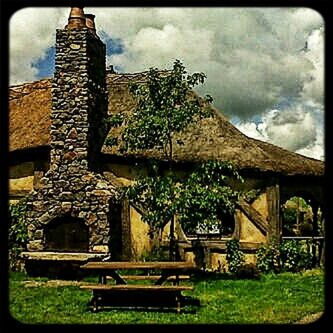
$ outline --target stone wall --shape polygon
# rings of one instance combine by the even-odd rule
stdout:
[[[56,218],[69,216],[76,218],[82,218],[89,229],[89,251],[108,252],[110,240],[110,205],[112,200],[116,200],[117,196],[116,188],[106,179],[101,175],[97,173],[99,164],[98,153],[106,132],[103,122],[107,111],[107,105],[105,79],[105,46],[95,34],[87,28],[67,30],[57,30],[55,73],[52,86],[52,105],[50,138],[51,144],[51,155],[50,168],[40,182],[39,187],[29,194],[28,210],[29,251],[41,251],[45,249],[45,227]]]

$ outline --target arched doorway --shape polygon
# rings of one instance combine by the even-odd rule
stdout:
[[[323,236],[324,232],[323,227],[323,216],[321,208],[318,202],[312,197],[308,194],[304,193],[295,193],[294,195],[289,197],[281,206],[282,230],[282,236]]]
[[[70,252],[74,252],[89,251],[89,228],[85,224],[83,219],[71,217],[71,216],[66,215],[61,217],[57,217],[46,226],[45,230],[46,250],[51,251]]]
[[[311,193],[298,191],[288,193],[291,195],[287,200],[287,196],[284,197],[284,202],[281,206],[282,237],[283,241],[293,240],[298,242],[311,253],[313,266],[319,265],[324,262],[324,238],[325,234],[324,225],[324,216],[319,202]]]

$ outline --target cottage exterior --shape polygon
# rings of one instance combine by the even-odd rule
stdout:
[[[110,147],[104,144],[107,137],[117,137],[121,129],[107,128],[104,121],[108,116],[121,112],[132,112],[135,107],[135,102],[129,92],[129,82],[145,82],[146,73],[124,74],[105,69],[105,46],[96,34],[93,15],[85,14],[82,8],[72,7],[66,28],[57,30],[56,45],[56,63],[54,77],[9,88],[9,100],[10,200],[17,200],[27,195],[29,232],[28,252],[23,255],[28,260],[58,260],[80,261],[97,257],[102,258],[110,254],[113,260],[136,260],[149,251],[154,241],[148,235],[149,227],[141,221],[140,209],[120,200],[118,193],[119,187],[130,184],[145,167],[145,160],[152,157],[160,159],[163,165],[163,158],[155,150],[138,152],[124,156],[117,147]],[[231,236],[239,240],[250,261],[259,245],[282,236],[281,205],[292,196],[299,195],[309,200],[313,211],[313,225],[316,226],[319,206],[325,215],[323,186],[324,182],[324,163],[248,137],[240,133],[218,110],[214,109],[214,116],[192,125],[182,136],[183,146],[174,142],[175,164],[180,173],[185,173],[197,162],[210,159],[227,160],[234,162],[245,180],[242,190],[256,190],[256,195],[251,201],[241,200],[233,217],[234,229],[233,234],[208,238],[188,235],[177,225],[177,237],[182,259],[200,261],[210,268],[220,267],[225,262],[225,243]],[[168,224],[162,234],[162,243],[167,242]],[[315,226],[314,235],[319,230]]]

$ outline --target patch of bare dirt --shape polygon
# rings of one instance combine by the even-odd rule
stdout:
[[[300,320],[295,323],[296,324],[308,324],[314,322],[320,318],[322,316],[323,312],[317,312],[319,313],[312,314],[304,317]]]
[[[70,286],[77,286],[83,284],[83,282],[76,281],[62,280],[50,280],[46,281],[23,281],[24,287],[38,287],[42,286],[49,287]]]

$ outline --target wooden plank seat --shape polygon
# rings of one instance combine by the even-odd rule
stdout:
[[[152,307],[159,308],[175,308],[179,314],[184,298],[184,297],[180,292],[193,290],[193,286],[165,285],[152,285],[130,284],[118,284],[114,285],[106,284],[88,284],[86,285],[81,285],[79,289],[87,289],[92,290],[93,294],[90,304],[94,312],[97,312],[99,308],[106,306],[112,307],[141,308],[148,308]]]
[[[141,281],[143,280],[156,281],[160,279],[160,275],[122,275],[122,278],[125,280]],[[173,275],[175,276],[170,276],[165,280],[172,282],[188,280],[190,279],[190,276],[188,275],[181,275],[177,276]],[[106,276],[106,279],[108,280],[112,280],[115,279],[111,276]]]
[[[193,286],[165,285],[150,285],[128,284],[119,284],[115,285],[103,284],[90,284],[88,285],[82,285],[81,284],[80,289],[101,290],[135,290],[139,291],[143,290],[156,291],[176,291],[193,290]]]

